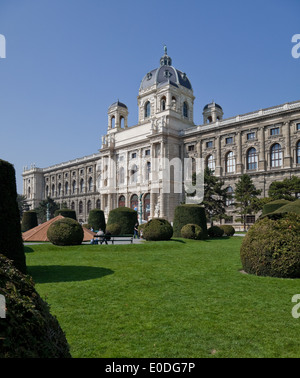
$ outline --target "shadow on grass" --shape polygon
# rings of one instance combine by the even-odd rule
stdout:
[[[26,253],[30,253],[35,251],[30,247],[24,245],[24,252]]]
[[[186,244],[187,243],[183,240],[179,239],[175,239],[171,238],[170,241],[173,241],[182,243]]]
[[[78,266],[68,266],[51,265],[47,266],[28,266],[28,274],[31,275],[35,283],[48,283],[63,282],[82,281],[99,278],[115,273],[110,269],[100,267]]]

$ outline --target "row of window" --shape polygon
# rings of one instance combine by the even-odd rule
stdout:
[[[144,116],[145,118],[149,118],[151,115],[151,106],[150,101],[147,101],[144,106]],[[182,114],[185,118],[189,118],[188,117],[189,108],[187,102],[184,102],[182,108]],[[166,99],[164,96],[161,100],[160,107],[161,111],[164,111],[166,108]],[[172,97],[172,108],[174,109],[176,106],[176,98],[174,97]]]
[[[282,161],[283,157],[281,145],[278,142],[271,147],[270,154],[270,165],[272,168],[281,167],[282,165]],[[258,156],[257,151],[253,146],[247,151],[246,160],[246,170],[256,170],[258,167]],[[236,164],[235,157],[234,153],[231,151],[226,154],[225,159],[225,173],[234,173]],[[206,166],[212,170],[215,170],[215,160],[213,155],[209,155],[206,160]],[[296,149],[296,163],[300,165],[300,141],[297,142]]]
[[[51,188],[51,196],[53,197],[62,195],[62,185],[60,182],[57,187],[57,194],[55,191],[55,185],[53,184]],[[88,185],[87,189],[89,192],[93,191],[93,180],[91,176],[88,181]],[[71,193],[76,195],[76,191],[77,185],[75,180],[73,180],[71,188]],[[84,192],[84,180],[82,179],[81,178],[79,188],[79,192],[82,193]],[[65,191],[64,195],[68,195],[69,193],[69,183],[65,181],[64,187]],[[50,194],[48,185],[46,185],[46,196],[47,198]]]
[[[92,173],[93,171],[92,167],[89,167],[88,169],[88,173]],[[82,175],[84,174],[84,169],[80,169],[79,174]],[[68,178],[69,174],[67,171],[64,175],[65,178]],[[62,174],[60,174],[56,177],[60,180],[62,178]],[[76,176],[76,171],[73,171],[72,174],[73,177]],[[47,182],[49,181],[49,177],[46,177],[45,181]],[[54,181],[55,180],[55,176],[52,176],[52,181]],[[28,183],[30,183],[30,179],[28,179]]]

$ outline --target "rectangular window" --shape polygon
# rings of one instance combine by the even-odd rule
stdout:
[[[148,149],[149,150],[145,150],[145,154],[146,156],[150,156],[150,150]]]
[[[247,136],[247,140],[251,140],[255,139],[255,132],[250,132],[252,133],[248,133]]]
[[[233,222],[233,216],[229,216],[229,217],[225,219],[225,224],[232,224]]]
[[[255,215],[247,215],[246,218],[246,223],[255,223]]]
[[[275,135],[279,135],[279,131],[280,131],[279,127],[275,127],[277,128],[273,128],[270,130],[270,134],[271,136]]]
[[[226,144],[232,144],[233,142],[233,137],[227,137],[226,140]]]
[[[188,145],[188,151],[194,151],[194,145],[190,145],[189,147]]]
[[[132,153],[131,157],[132,159],[136,158],[136,153]]]
[[[207,143],[206,141],[206,147],[208,148],[212,148],[213,146],[213,142],[212,141],[208,141]]]
[[[300,123],[297,123],[296,127],[297,131],[300,130]]]

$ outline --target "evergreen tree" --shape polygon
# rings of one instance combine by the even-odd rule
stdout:
[[[236,211],[240,216],[244,226],[244,230],[246,230],[246,216],[255,213],[261,209],[261,201],[256,197],[261,194],[261,190],[257,190],[254,185],[250,176],[246,174],[243,174],[235,185],[234,205],[237,210]]]
[[[282,181],[276,181],[272,182],[269,188],[269,196],[272,200],[283,199],[290,200],[288,201],[293,201],[297,199],[297,198],[300,194],[300,178],[296,176],[293,176],[289,179],[287,178]]]
[[[55,211],[59,209],[60,207],[54,200],[49,197],[47,197],[47,199],[40,202],[38,207],[34,210],[37,214],[38,219],[40,223],[46,222],[47,220],[47,213],[49,210],[49,215],[51,220],[54,217]]]

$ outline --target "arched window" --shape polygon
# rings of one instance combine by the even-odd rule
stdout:
[[[235,171],[235,157],[233,152],[231,151],[228,153],[227,154],[225,160],[225,165],[226,173],[234,173]]]
[[[298,141],[296,147],[296,163],[299,164],[300,164],[300,141]]]
[[[145,118],[146,118],[150,117],[151,113],[151,105],[149,101],[147,101],[145,105],[145,109],[144,107],[145,113]]]
[[[46,189],[46,199],[49,195],[49,187],[47,184]]]
[[[75,210],[75,203],[74,200],[71,204],[71,210]]]
[[[55,195],[55,186],[53,183],[52,187],[51,196],[54,197]]]
[[[176,97],[172,96],[172,105],[171,105],[173,110],[177,110],[176,109],[177,102]]]
[[[226,200],[226,206],[229,206],[233,204],[234,202],[233,198],[234,194],[233,188],[230,185],[227,189],[227,196],[228,196]]]
[[[62,186],[60,182],[58,185],[58,196],[62,195],[61,194],[61,190]]]
[[[138,197],[135,193],[134,195],[132,195],[130,203],[130,207],[135,210],[138,211]]]
[[[188,118],[188,106],[187,102],[184,102],[183,105],[183,116],[187,118]]]
[[[125,198],[122,194],[119,198],[118,203],[118,207],[125,207]]]
[[[111,128],[115,128],[115,116],[112,116],[111,119]]]
[[[90,210],[91,212],[92,206],[91,200],[88,200],[87,205],[87,212],[89,215]]]
[[[96,204],[96,209],[101,209],[101,203],[100,199],[97,199]]]
[[[83,203],[81,200],[79,203],[79,214],[82,214],[83,212]]]
[[[124,128],[125,122],[125,120],[123,116],[120,116],[120,127],[123,128]]]
[[[121,167],[119,173],[119,180],[120,184],[124,184],[125,180],[125,174],[124,176],[125,170],[124,172],[124,167]]]
[[[67,181],[65,184],[65,195],[67,195],[69,190],[69,185]]]
[[[88,181],[88,190],[89,192],[92,191],[93,187],[93,180],[91,176]]]
[[[82,178],[80,181],[80,193],[83,193],[84,189],[84,181]]]
[[[164,95],[161,99],[160,106],[160,110],[163,111],[166,109],[166,98]]]
[[[247,169],[250,170],[256,170],[257,168],[257,152],[255,148],[253,147],[249,149],[247,153]]]
[[[208,155],[207,160],[207,168],[208,168],[213,171],[215,170],[215,161],[213,155]]]
[[[138,170],[136,165],[133,165],[130,172],[131,182],[132,183],[136,183],[137,181],[137,170]]]
[[[76,182],[77,181],[73,180],[72,185],[72,194],[75,194],[76,190]]]
[[[271,147],[271,167],[280,167],[282,164],[282,154],[281,145],[277,143]]]
[[[28,187],[27,192],[28,198],[31,198],[31,189],[32,188]]]

